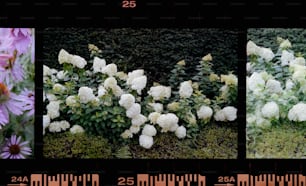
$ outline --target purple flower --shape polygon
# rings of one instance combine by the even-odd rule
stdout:
[[[6,125],[9,121],[9,112],[10,112],[15,115],[20,115],[23,113],[24,109],[23,95],[22,97],[11,92],[10,93],[11,88],[0,82],[0,125],[0,129],[2,128],[1,125],[3,126]]]
[[[35,102],[34,102],[35,100],[34,91],[32,91],[25,89],[27,90],[22,91],[20,95],[21,96],[23,96],[24,104],[24,110],[26,111],[30,111],[27,114],[27,116],[33,116],[34,114]]]
[[[1,156],[4,159],[25,159],[27,155],[31,155],[32,151],[32,149],[31,148],[27,146],[29,142],[27,141],[21,141],[21,137],[20,136],[18,137],[15,135],[13,135],[9,138],[11,139],[6,139],[6,143],[2,149]]]
[[[11,58],[8,58],[10,56],[8,56],[4,54],[0,54],[0,82],[4,82],[9,83],[11,77],[15,82],[19,82],[23,80],[24,78],[24,71],[22,66],[18,60],[20,59],[18,58],[16,58],[16,53],[15,51],[14,56],[11,56]],[[7,59],[5,60],[6,57]]]

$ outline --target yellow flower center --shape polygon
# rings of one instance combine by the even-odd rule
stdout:
[[[7,87],[2,83],[0,83],[0,103],[1,103],[8,100],[9,99],[9,95],[10,93]]]

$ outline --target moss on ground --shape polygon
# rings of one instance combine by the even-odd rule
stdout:
[[[45,158],[56,159],[67,158],[88,159],[86,158],[95,159],[97,158],[102,159],[107,159],[112,157],[111,147],[105,139],[101,137],[96,137],[90,136],[83,134],[71,134],[69,131],[64,133],[46,134],[44,137],[43,155]]]
[[[101,137],[95,137],[84,135],[73,135],[67,132],[66,133],[52,134],[46,134],[44,137],[44,145],[43,149],[44,157],[53,159],[64,158],[77,158],[81,159],[90,158],[97,158],[106,159],[110,158],[119,159],[130,159],[128,158],[137,159],[237,159],[238,140],[237,125],[236,123],[228,123],[226,124],[212,124],[205,127],[195,139],[179,139],[172,133],[160,133],[154,137],[154,144],[151,149],[145,149],[139,145],[137,138],[133,139],[128,145],[121,145],[121,146],[110,144],[104,139]]]
[[[257,135],[256,141],[251,141],[253,142],[247,144],[247,158],[263,158],[270,159],[268,158],[287,159],[296,158],[300,159],[302,158],[306,158],[306,132],[305,127],[301,126],[295,126],[292,124],[288,124],[286,125],[284,124],[280,126],[276,126],[264,131]]]

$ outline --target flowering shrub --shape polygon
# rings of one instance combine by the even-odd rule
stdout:
[[[256,138],[261,132],[274,126],[278,126],[283,124],[297,126],[295,125],[305,126],[306,117],[305,116],[306,101],[305,97],[306,89],[306,71],[305,60],[301,53],[297,53],[291,50],[292,45],[289,41],[278,37],[279,47],[275,54],[271,49],[259,46],[257,46],[254,42],[250,41],[247,44],[247,54],[248,58],[247,69],[247,138],[248,146],[250,151],[254,150],[252,148],[256,142]]]
[[[163,85],[156,82],[151,87],[147,87],[147,76],[143,69],[137,69],[127,73],[120,70],[115,63],[108,64],[103,58],[102,53],[95,45],[89,45],[90,54],[91,59],[87,61],[83,58],[79,56],[71,54],[63,49],[59,52],[58,59],[63,68],[60,70],[52,69],[44,64],[44,103],[46,107],[43,118],[43,125],[44,133],[61,132],[68,130],[75,133],[82,132],[86,132],[93,135],[101,135],[113,143],[126,143],[131,139],[137,137],[140,146],[147,149],[151,148],[154,144],[154,137],[160,133],[172,132],[179,139],[195,136],[202,126],[213,120],[213,115],[216,121],[234,121],[237,116],[237,110],[235,107],[237,91],[237,77],[231,73],[219,76],[215,74],[213,81],[209,78],[212,73],[210,67],[208,70],[209,74],[203,74],[204,69],[212,59],[211,55],[206,56],[200,61],[199,72],[195,78],[172,85],[171,82],[178,82],[182,75],[186,77],[186,74],[181,74],[177,71],[173,71],[173,77],[170,81],[170,86]],[[210,98],[206,97],[205,93],[200,87],[206,87],[204,84],[203,76],[207,76],[208,83],[215,87],[217,93]],[[177,64],[175,68],[184,68],[184,60]]]
[[[23,159],[33,154],[32,151],[34,139],[34,60],[34,29],[26,28],[0,28],[0,157],[4,159]]]

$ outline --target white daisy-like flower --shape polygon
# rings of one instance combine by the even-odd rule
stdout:
[[[79,125],[73,125],[70,129],[69,131],[73,134],[82,133],[86,132],[85,131],[83,127]]]
[[[91,88],[87,87],[80,87],[78,91],[78,95],[80,99],[80,102],[85,104],[95,99],[95,95],[93,94],[93,90]]]
[[[272,118],[277,118],[278,120],[279,116],[279,108],[278,104],[273,101],[271,102],[269,102],[264,105],[261,110],[262,116],[269,119]]]
[[[188,98],[192,95],[193,91],[192,85],[192,81],[188,80],[190,81],[185,81],[181,83],[180,82],[179,94],[181,98]]]
[[[106,66],[106,62],[105,59],[102,59],[98,57],[94,57],[93,64],[93,71],[94,73],[98,73],[98,72],[102,73],[102,69]]]
[[[183,126],[179,126],[175,131],[175,135],[179,138],[181,139],[186,137],[187,131],[185,127]]]
[[[152,137],[156,135],[157,133],[157,131],[153,125],[146,124],[143,129],[142,131],[142,135],[152,136]]]
[[[144,135],[140,135],[139,138],[139,142],[140,146],[145,147],[143,148],[150,149],[152,147],[153,143],[153,137],[151,136]]]

